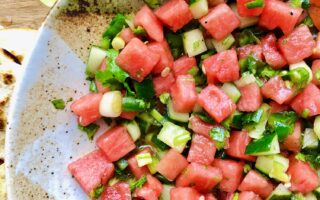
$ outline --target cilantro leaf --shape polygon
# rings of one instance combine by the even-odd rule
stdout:
[[[61,110],[65,108],[65,102],[61,99],[54,99],[52,100],[51,101],[51,102],[56,109],[60,109]]]
[[[98,130],[100,127],[99,125],[92,123],[87,126],[81,126],[79,123],[78,127],[81,131],[86,132],[87,136],[88,136],[89,140],[93,140],[93,138],[95,134]]]

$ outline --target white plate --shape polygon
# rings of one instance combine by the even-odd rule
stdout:
[[[57,199],[80,200],[89,198],[82,191],[80,187],[67,171],[67,164],[95,148],[94,142],[90,142],[85,134],[77,129],[77,118],[69,111],[70,101],[64,110],[55,110],[49,100],[60,97],[66,101],[71,97],[75,99],[88,92],[88,86],[85,80],[85,59],[88,53],[88,46],[97,43],[103,32],[111,15],[104,15],[90,14],[84,10],[104,12],[115,12],[134,11],[142,5],[142,0],[103,0],[99,1],[91,0],[81,0],[79,5],[76,0],[71,1],[61,0],[51,12],[40,30],[36,44],[31,55],[26,62],[25,71],[17,86],[12,99],[7,129],[6,142],[6,172],[8,196],[9,200],[48,199]],[[72,10],[76,8],[83,12],[68,12],[70,15],[65,14],[65,10]],[[100,134],[105,131],[105,127],[100,129]],[[88,4],[82,2],[89,2]]]

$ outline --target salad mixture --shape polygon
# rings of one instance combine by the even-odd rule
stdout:
[[[145,0],[146,4],[135,14],[116,14],[104,33],[100,44],[91,48],[86,71],[90,87],[88,94],[74,101],[70,109],[78,116],[79,128],[87,134],[89,139],[95,141],[98,149],[69,164],[68,170],[91,199],[116,200],[142,199],[147,200],[261,200],[320,200],[320,88],[320,0],[240,0],[234,1],[214,0],[171,0],[161,3],[157,0]],[[96,120],[103,120],[111,127],[100,136],[94,136],[99,127]],[[56,108],[64,107],[63,102],[55,101]]]

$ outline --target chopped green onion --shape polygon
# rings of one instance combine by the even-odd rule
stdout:
[[[153,99],[155,95],[153,83],[152,78],[152,76],[147,76],[143,81],[139,83],[140,82],[134,81],[133,83],[136,94],[136,97],[140,99],[149,100]]]
[[[143,176],[139,179],[135,181],[129,181],[129,186],[131,191],[133,191],[138,188],[141,188],[147,181],[146,175]]]
[[[87,136],[88,136],[89,140],[93,140],[93,138],[95,134],[98,130],[100,127],[99,125],[92,123],[86,126],[81,126],[79,123],[78,127],[81,131],[86,132]]]
[[[106,187],[102,184],[98,186],[93,190],[89,193],[89,196],[93,199],[98,199],[101,195],[105,188]]]
[[[152,109],[150,113],[152,117],[160,123],[163,124],[166,120],[156,109]]]
[[[170,148],[169,147],[168,145],[167,145],[156,137],[158,136],[154,134],[153,136],[152,134],[151,142],[158,148],[162,151],[164,151]]]
[[[164,93],[160,95],[159,98],[161,103],[163,104],[167,104],[167,103],[170,98],[170,94],[168,93]]]
[[[144,28],[140,26],[136,27],[133,31],[133,33],[137,36],[143,36],[143,37],[147,36],[147,34]]]
[[[142,167],[151,163],[152,163],[152,157],[150,153],[141,153],[135,156],[135,157],[137,161],[139,167]]]
[[[126,112],[139,112],[147,110],[150,106],[150,104],[141,99],[137,99],[132,97],[123,97],[122,100],[122,110]]]
[[[193,76],[197,75],[199,72],[199,68],[196,66],[195,66],[191,68],[187,73]]]
[[[239,45],[242,46],[249,44],[256,44],[260,43],[260,41],[250,29],[245,29],[240,33],[239,40]]]
[[[99,47],[105,50],[109,49],[110,48],[110,44],[111,42],[109,38],[102,38],[100,42],[100,43]]]
[[[306,69],[299,67],[301,68],[297,68],[289,71],[289,75],[291,80],[294,84],[297,84],[299,88],[303,88],[308,82],[309,78],[309,73]]]
[[[102,116],[107,117],[119,117],[122,111],[122,95],[120,91],[111,91],[103,94],[102,98],[99,105],[99,111]]]
[[[127,168],[128,164],[128,161],[125,159],[121,159],[117,161],[116,164],[117,168],[122,171]]]
[[[179,145],[187,143],[190,139],[191,141],[191,136],[188,134],[183,134],[185,135],[180,135],[174,138],[173,144],[176,146],[180,146]]]
[[[256,0],[249,2],[244,5],[249,9],[258,8],[259,7],[263,7],[264,5],[264,0]]]
[[[98,91],[95,81],[91,80],[93,81],[90,81],[89,90],[90,92],[97,93]]]
[[[52,100],[51,101],[51,102],[56,109],[60,109],[61,110],[65,108],[65,102],[61,99],[54,99]]]
[[[212,140],[214,141],[215,145],[217,148],[219,150],[224,148],[226,140],[230,135],[228,131],[222,127],[215,127],[210,130],[209,134]]]

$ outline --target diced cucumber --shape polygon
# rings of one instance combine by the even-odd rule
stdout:
[[[270,115],[269,119],[268,120],[268,126],[271,132],[275,132],[278,136],[279,141],[281,142],[291,134],[293,133],[295,124],[297,117],[296,113],[292,111],[290,111],[288,112],[274,113]]]
[[[90,51],[87,63],[86,72],[89,75],[94,75],[99,69],[102,62],[105,58],[107,54],[105,50],[95,46],[92,46]]]
[[[269,105],[264,103],[264,104],[261,105],[260,109],[264,110],[260,120],[257,124],[253,125],[248,125],[244,127],[249,133],[249,135],[251,138],[258,139],[262,137],[264,132],[265,132],[267,122],[270,115],[270,107]]]
[[[131,136],[131,138],[134,140],[132,141],[136,141],[140,138],[141,134],[140,128],[138,124],[137,124],[135,120],[131,120],[133,121],[126,121],[124,124],[124,125],[126,128],[128,132]]]
[[[141,154],[137,154],[135,157],[137,161],[138,166],[141,167],[142,167],[151,163],[152,163],[152,157],[150,153],[139,153]]]
[[[191,134],[185,129],[172,123],[167,121],[163,123],[163,127],[157,137],[160,140],[172,148],[173,148],[179,152],[181,153],[184,149],[187,143],[191,138]]]
[[[212,43],[217,52],[221,52],[226,50],[228,49],[234,44],[235,40],[235,39],[231,33],[230,35],[229,35],[225,38],[219,41],[218,41],[214,39],[211,40]]]
[[[237,16],[240,21],[240,25],[239,28],[241,29],[252,26],[258,23],[259,19],[258,17],[241,17],[238,12],[237,7],[238,6],[234,3],[230,5],[230,6],[233,11]]]
[[[271,194],[267,199],[268,200],[290,200],[292,195],[291,191],[286,188],[283,184],[279,184],[274,190]]]
[[[207,51],[207,47],[206,47],[203,35],[200,29],[194,29],[183,33],[182,36],[184,49],[185,51],[188,55],[190,57],[198,55],[206,51]]]
[[[197,0],[193,2],[189,7],[190,10],[192,14],[194,19],[198,19],[207,14],[208,12],[208,4],[207,0]]]
[[[160,196],[160,200],[170,200],[170,192],[173,187],[174,189],[174,186],[165,184],[163,185],[163,189]]]
[[[302,148],[305,149],[309,149],[309,150],[318,148],[319,142],[318,138],[314,131],[310,128],[306,128],[304,132],[304,135],[302,143]]]
[[[142,113],[137,116],[137,120],[141,131],[143,132],[141,133],[146,133],[148,132],[151,125],[155,125],[160,126],[160,124],[148,113],[144,113],[146,112]]]
[[[237,87],[232,83],[224,83],[222,87],[221,88],[234,103],[235,103],[240,99],[241,95],[241,94]]]
[[[269,175],[269,177],[273,178],[279,181],[286,182],[290,181],[288,175],[284,172],[286,172],[289,166],[289,160],[286,158],[280,155],[270,155],[268,156],[259,156],[256,161],[255,167],[260,171],[265,174]]]
[[[278,138],[277,134],[273,133],[273,134],[266,135],[261,138],[250,143],[246,148],[245,154],[250,155],[260,156],[261,155],[272,155],[280,153],[280,149],[279,145]]]
[[[305,197],[305,200],[317,200],[317,199],[316,195],[312,193],[308,193]]]
[[[320,138],[320,115],[316,117],[314,121],[314,125],[313,129],[319,140]]]
[[[306,84],[310,83],[312,81],[313,75],[311,68],[303,61],[301,61],[301,62],[293,64],[290,64],[289,67],[290,71],[298,68],[302,68],[306,70],[308,73],[308,80]]]
[[[157,155],[153,155],[155,156],[152,156],[152,162],[147,165],[148,168],[151,174],[155,174],[157,171],[157,166],[160,160],[159,159]]]
[[[175,111],[173,107],[172,101],[173,100],[169,99],[167,105],[167,109],[169,118],[176,121],[183,122],[188,122],[189,120],[189,113],[180,113]]]
[[[100,102],[99,108],[99,112],[102,116],[107,117],[119,117],[122,111],[122,95],[120,91],[111,91],[104,93],[104,94]]]
[[[256,82],[256,79],[253,74],[247,73],[246,73],[242,75],[240,79],[234,82],[235,84],[238,88],[241,87],[242,87],[251,83],[252,83]]]

